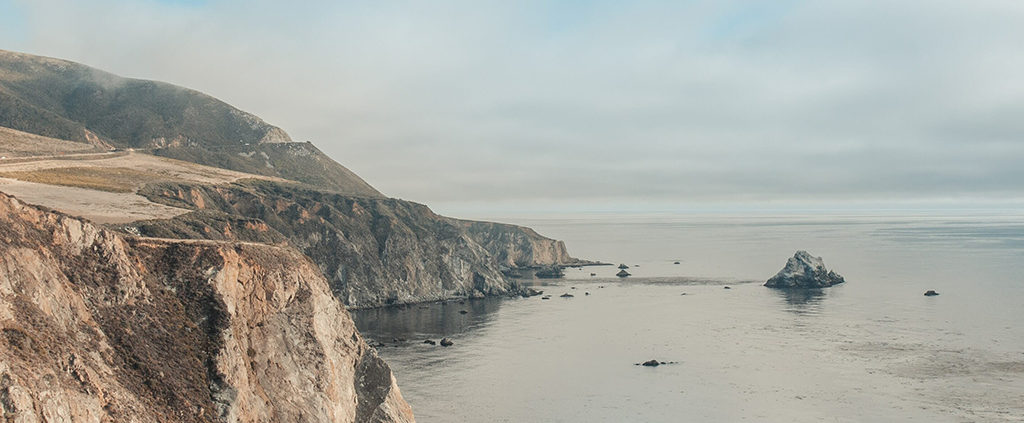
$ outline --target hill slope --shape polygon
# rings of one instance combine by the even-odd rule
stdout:
[[[37,135],[113,148],[150,149],[152,153],[206,165],[261,175],[281,177],[349,195],[381,197],[380,193],[352,172],[329,158],[309,143],[294,143],[286,132],[209,95],[161,82],[124,78],[83,65],[68,61],[0,50],[0,126]]]

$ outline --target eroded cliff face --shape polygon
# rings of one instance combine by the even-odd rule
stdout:
[[[106,421],[165,422],[412,422],[411,408],[403,400],[389,368],[363,340],[316,266],[294,249],[258,244],[136,238],[119,235],[78,219],[32,207],[0,193],[0,414],[8,422]]]

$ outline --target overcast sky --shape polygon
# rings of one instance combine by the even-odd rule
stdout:
[[[126,76],[162,80],[207,92],[287,130],[297,141],[309,140],[387,194],[426,203],[444,211],[494,207],[571,210],[692,207],[727,204],[885,205],[890,204],[1020,204],[1024,194],[1024,2],[1018,0],[840,1],[414,1],[406,2],[157,0],[32,1],[0,0],[0,48],[66,58]]]

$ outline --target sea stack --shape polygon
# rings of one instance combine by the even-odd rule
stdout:
[[[626,270],[621,270],[615,275],[621,278],[627,277],[630,276],[630,272],[629,274]]]
[[[828,287],[845,282],[844,278],[832,271],[827,270],[821,257],[815,257],[805,251],[801,250],[788,260],[786,266],[766,282],[764,286],[775,288],[821,288]]]

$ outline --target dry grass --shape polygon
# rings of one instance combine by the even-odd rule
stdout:
[[[146,183],[169,180],[167,177],[156,173],[120,167],[66,167],[23,171],[16,171],[0,172],[0,177],[4,177],[24,181],[53,185],[67,186],[119,193],[129,193],[134,192]]]
[[[0,126],[0,157],[14,158],[21,157],[56,155],[96,152],[100,151],[90,144],[69,141],[32,134]]]

